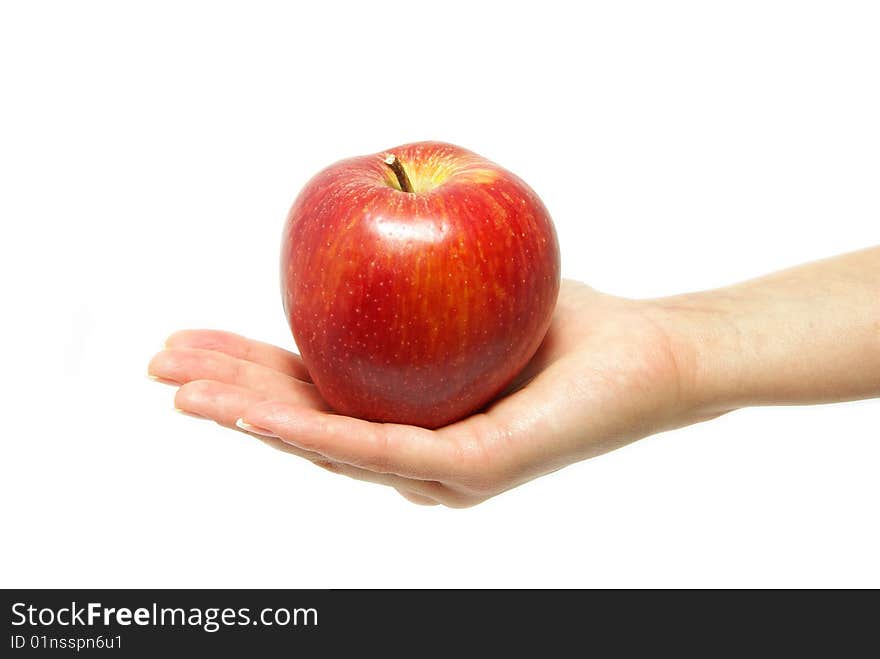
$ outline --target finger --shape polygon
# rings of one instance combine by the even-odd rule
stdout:
[[[247,432],[236,426],[236,421],[247,407],[266,399],[263,395],[246,388],[209,380],[197,380],[185,384],[179,388],[175,398],[175,407],[181,412],[212,420],[223,426],[242,432]],[[279,440],[275,440],[252,433],[247,433],[273,448],[282,450],[314,462],[327,459],[319,454],[299,449],[285,444]]]
[[[437,433],[419,427],[394,424],[375,423],[278,401],[266,401],[248,408],[241,421],[254,432],[272,435],[301,448],[318,452],[334,460],[379,473],[392,474],[414,479],[444,481],[454,476],[460,467],[456,442],[443,441]]]
[[[164,350],[156,355],[150,362],[149,373],[153,376],[182,384],[196,380],[212,380],[250,389],[269,398],[285,400],[296,404],[319,409],[328,409],[314,386],[266,366],[210,350],[185,348]]]
[[[439,505],[439,502],[433,499],[417,494],[413,491],[400,488],[397,488],[398,493],[412,503],[425,506],[434,506]]]
[[[247,408],[265,400],[264,396],[248,388],[207,380],[198,380],[186,384],[180,387],[175,397],[175,407],[184,412],[213,420],[222,425],[240,430],[248,431],[235,424]],[[283,442],[279,439],[249,433],[271,447],[303,458],[326,470],[359,480],[399,488],[404,488],[427,500],[432,496],[445,496],[441,484],[425,481],[413,481],[398,476],[378,474],[330,460],[324,455]]]
[[[307,451],[285,443],[278,439],[264,436],[245,430],[240,427],[236,427],[237,430],[255,437],[271,448],[283,452],[305,459],[322,468],[332,471],[327,465],[327,458],[321,454],[311,451]]]
[[[175,396],[174,402],[175,408],[180,411],[210,419],[224,426],[238,429],[235,425],[236,421],[247,408],[266,399],[264,395],[247,388],[210,380],[195,380],[180,386]]]
[[[308,460],[317,466],[327,471],[361,481],[395,488],[407,491],[424,502],[422,505],[435,505],[440,502],[436,499],[448,501],[448,505],[458,507],[464,505],[457,494],[447,490],[442,484],[432,481],[422,481],[414,480],[392,474],[381,474],[329,459],[324,455],[289,444],[277,438],[262,436],[246,430],[250,434],[257,437],[270,446],[278,450],[298,456]]]
[[[257,363],[282,372],[290,376],[311,383],[311,379],[300,356],[285,349],[228,332],[216,330],[181,330],[171,335],[165,342],[165,348],[193,348],[217,351],[241,359]]]
[[[328,471],[365,482],[392,487],[398,490],[402,489],[411,492],[415,495],[428,500],[455,498],[452,494],[446,491],[443,485],[435,481],[414,480],[393,474],[379,473],[356,467],[346,463],[329,460],[324,457],[313,462],[318,466]]]

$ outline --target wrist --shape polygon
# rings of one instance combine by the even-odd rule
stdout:
[[[798,267],[725,288],[645,301],[665,330],[679,370],[682,396],[697,412],[710,416],[750,405],[818,404],[880,396],[880,249],[876,248]]]
[[[678,385],[682,402],[694,421],[712,418],[741,407],[748,405],[747,385],[748,351],[744,350],[740,319],[733,313],[730,296],[719,290],[680,295],[648,301],[656,322],[664,329],[677,369]]]

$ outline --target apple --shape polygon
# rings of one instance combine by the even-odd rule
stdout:
[[[444,426],[480,409],[505,389],[531,359],[547,333],[560,285],[560,254],[552,220],[536,193],[518,177],[471,151],[441,142],[418,142],[332,164],[312,178],[297,197],[286,220],[281,254],[281,281],[285,313],[302,358],[320,394],[335,411],[369,420],[410,424],[431,428]]]

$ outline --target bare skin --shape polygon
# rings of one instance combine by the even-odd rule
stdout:
[[[552,325],[541,348],[509,393],[483,411],[436,431],[402,425],[373,423],[332,413],[321,398],[299,356],[280,348],[225,332],[210,330],[186,330],[173,334],[148,366],[152,377],[179,386],[174,403],[179,410],[258,437],[275,448],[303,457],[335,473],[392,487],[416,504],[469,507],[532,479],[662,431],[703,421],[743,406],[832,402],[880,396],[880,251],[878,247],[806,265],[728,288],[653,300],[631,300],[603,294],[575,281],[564,281]]]

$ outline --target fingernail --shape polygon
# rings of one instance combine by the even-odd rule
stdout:
[[[238,428],[251,433],[267,437],[280,439],[276,434],[266,429],[252,425],[244,421],[244,419],[239,418],[235,424]]]
[[[202,415],[175,407],[174,410],[182,415],[187,416],[198,419],[206,419],[207,417],[202,416]]]
[[[150,379],[159,383],[174,386],[180,386],[181,383],[149,373],[146,376]]]

